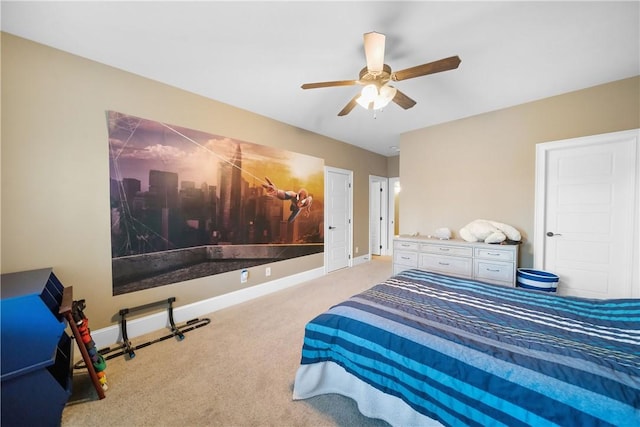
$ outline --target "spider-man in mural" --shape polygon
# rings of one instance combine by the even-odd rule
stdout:
[[[293,222],[299,214],[300,212],[304,211],[305,218],[309,216],[312,202],[312,196],[303,188],[297,192],[290,190],[287,191],[278,189],[267,176],[265,179],[268,184],[261,184],[266,190],[268,195],[272,197],[276,197],[282,200],[291,200],[291,204],[290,207],[291,213],[288,219],[289,223]]]

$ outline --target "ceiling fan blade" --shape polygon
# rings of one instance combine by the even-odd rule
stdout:
[[[301,89],[306,89],[323,88],[327,87],[348,86],[355,85],[359,83],[357,80],[346,80],[344,81],[330,81],[326,82],[308,83],[301,85]]]
[[[392,74],[392,80],[399,81],[417,77],[449,70],[456,69],[461,62],[460,58],[456,55],[451,57],[405,69]]]
[[[401,91],[397,90],[395,95],[393,99],[391,100],[394,102],[405,110],[413,107],[416,103],[417,102],[413,100],[403,93]]]
[[[385,42],[385,35],[375,32],[364,33],[364,45],[367,68],[370,73],[378,73],[382,72],[384,64]]]
[[[342,116],[346,115],[352,111],[353,109],[357,104],[357,99],[360,95],[358,92],[349,102],[338,114],[338,116]]]

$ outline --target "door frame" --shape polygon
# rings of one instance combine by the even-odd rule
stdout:
[[[388,251],[388,255],[393,255],[393,241],[395,237],[395,218],[396,214],[395,209],[395,201],[398,196],[399,191],[400,187],[400,177],[389,177],[388,180],[388,219],[387,223]]]
[[[326,202],[328,199],[328,177],[330,172],[348,175],[349,186],[348,193],[348,222],[349,226],[348,235],[348,242],[347,246],[349,251],[348,255],[347,268],[352,267],[353,265],[353,184],[353,171],[329,166],[325,166],[324,169],[325,173],[324,180],[324,201],[325,199],[323,228],[324,236],[324,257],[323,261],[325,274],[327,273],[329,254],[329,250],[327,242],[328,228],[329,224],[328,217],[328,212],[326,206]]]
[[[545,249],[544,233],[546,222],[546,197],[545,197],[547,182],[546,178],[548,153],[553,150],[582,147],[614,139],[635,137],[636,141],[640,144],[640,129],[622,131],[541,143],[536,144],[535,165],[535,184],[533,254],[534,269],[544,269]],[[636,298],[640,297],[640,219],[640,145],[636,145],[636,167],[634,195],[635,199],[633,204],[635,208],[633,230],[628,231],[633,235],[632,250],[632,256],[636,261],[633,266],[632,281],[635,285],[632,289],[632,297]]]

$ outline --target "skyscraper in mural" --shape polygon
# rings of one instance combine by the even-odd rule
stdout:
[[[221,225],[221,236],[222,240],[232,243],[241,243],[242,205],[242,178],[241,174],[242,166],[242,154],[240,144],[237,144],[234,154],[229,161],[221,162],[219,170],[220,172],[219,180],[220,186],[220,219],[218,223]]]

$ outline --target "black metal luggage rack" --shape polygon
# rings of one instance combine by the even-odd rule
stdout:
[[[188,332],[206,325],[210,323],[210,318],[205,318],[201,319],[197,318],[190,320],[179,326],[176,326],[173,315],[173,304],[177,298],[172,297],[163,300],[130,308],[124,308],[119,311],[120,319],[120,325],[123,343],[115,347],[107,347],[98,351],[107,360],[123,355],[128,356],[129,360],[135,358],[135,350],[143,348],[168,339],[174,337],[179,341],[184,340],[184,334]],[[126,319],[127,315],[135,312],[146,311],[163,305],[167,305],[170,333],[160,337],[134,346],[129,339],[127,331],[127,326]],[[74,365],[74,369],[82,369],[87,366],[82,360]]]

